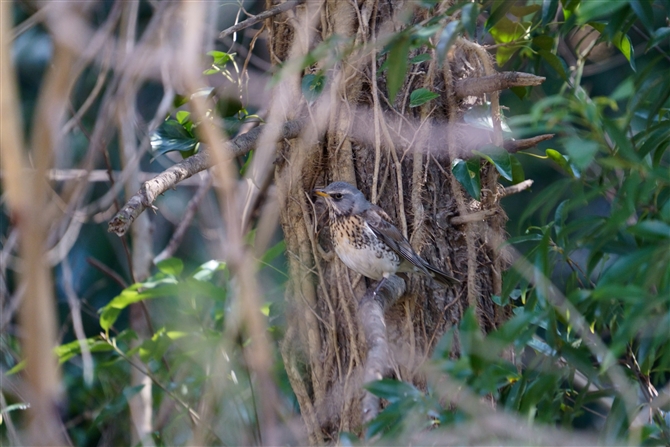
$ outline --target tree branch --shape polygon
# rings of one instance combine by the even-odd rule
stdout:
[[[480,96],[484,94],[507,89],[511,87],[528,86],[536,86],[541,84],[547,78],[521,72],[502,72],[493,75],[459,80],[454,83],[454,90],[455,96],[460,99],[470,96]]]
[[[172,166],[152,179],[144,182],[138,191],[109,222],[108,231],[115,233],[119,236],[123,236],[133,222],[146,208],[153,207],[153,203],[157,197],[183,180],[212,166],[212,161],[208,150],[202,150],[196,154]],[[254,148],[260,135],[266,126],[260,126],[227,142],[223,147],[229,152],[229,156],[234,157],[244,155]],[[283,123],[278,140],[295,138],[300,133],[303,123],[298,120]]]
[[[405,282],[400,278],[394,275],[386,279],[379,292],[375,295],[373,286],[367,290],[359,306],[359,313],[365,334],[368,350],[364,366],[363,384],[382,379],[390,369],[389,349],[387,339],[384,312],[403,295],[405,288]],[[363,423],[368,422],[376,417],[380,410],[379,398],[371,393],[366,391],[362,401],[362,413]]]
[[[503,197],[519,193],[531,187],[534,182],[531,178],[526,180],[512,186],[504,188],[502,196]]]
[[[503,145],[504,149],[508,152],[512,154],[535,146],[541,142],[553,138],[556,134],[544,134],[532,138],[517,140],[506,140]]]
[[[265,11],[257,15],[251,17],[224,30],[219,35],[219,39],[222,39],[232,34],[254,25],[266,19],[287,11],[306,1],[304,0],[294,0],[296,1],[289,0]]]

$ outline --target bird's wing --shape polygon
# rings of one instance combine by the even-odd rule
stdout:
[[[432,277],[426,267],[426,263],[417,255],[407,240],[402,234],[399,229],[389,222],[390,218],[380,207],[373,205],[365,213],[365,220],[374,233],[394,251],[411,263],[424,273]]]

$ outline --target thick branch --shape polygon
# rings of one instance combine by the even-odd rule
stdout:
[[[535,146],[541,142],[553,138],[555,134],[544,134],[532,138],[516,140],[506,140],[503,145],[505,150],[510,153],[515,153],[527,149],[531,148]]]
[[[254,25],[266,19],[287,11],[304,2],[306,0],[299,0],[293,1],[289,0],[265,11],[236,24],[222,31],[219,35],[219,39],[222,39],[232,34]]]
[[[384,283],[375,297],[374,292],[374,286],[368,289],[359,306],[359,313],[365,334],[368,350],[364,368],[363,384],[382,379],[390,369],[390,361],[384,314],[385,310],[398,300],[405,290],[405,282],[397,276],[390,276]],[[363,424],[376,417],[380,410],[379,398],[371,393],[366,391],[362,401],[362,410]]]
[[[208,150],[201,150],[200,152],[167,169],[152,179],[143,183],[140,189],[109,222],[108,231],[113,232],[120,236],[124,235],[133,222],[146,208],[151,207],[157,197],[183,180],[212,166],[212,161]],[[266,126],[260,126],[227,142],[224,146],[232,158],[243,155],[254,149],[261,133]],[[302,121],[295,120],[284,123],[278,140],[297,138],[302,128]]]
[[[486,93],[507,89],[511,87],[534,86],[539,85],[547,78],[521,72],[503,72],[488,76],[463,79],[455,82],[454,89],[455,96],[460,99],[470,96],[480,96]]]

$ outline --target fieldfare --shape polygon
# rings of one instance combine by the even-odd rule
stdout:
[[[386,278],[398,272],[414,272],[433,278],[447,287],[457,285],[459,281],[429,264],[415,252],[408,241],[396,227],[390,223],[390,218],[381,208],[369,202],[359,190],[347,183],[338,181],[332,183],[323,189],[316,189],[312,192],[324,199],[328,209],[331,236],[335,251],[342,262],[349,268],[362,275],[374,280],[381,280],[375,290],[376,294]]]

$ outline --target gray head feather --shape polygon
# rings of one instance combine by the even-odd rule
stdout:
[[[338,181],[330,184],[322,191],[328,194],[327,202],[331,211],[338,215],[349,215],[362,213],[370,208],[370,204],[361,192],[353,186],[345,182]]]

